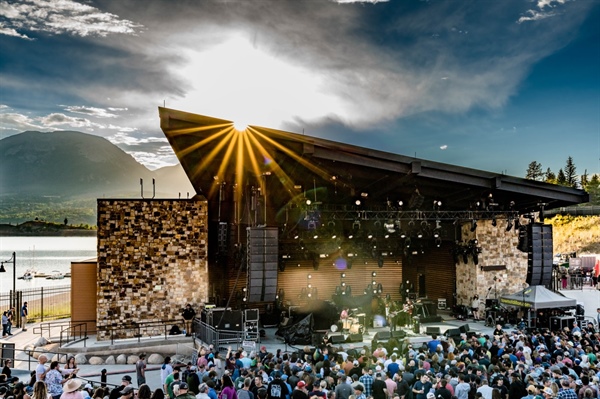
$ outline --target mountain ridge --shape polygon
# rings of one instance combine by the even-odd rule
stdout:
[[[154,196],[164,198],[185,198],[188,192],[191,198],[195,192],[180,164],[169,166],[152,171],[135,160],[132,156],[102,137],[75,131],[62,131],[50,132],[26,131],[0,140],[0,223],[5,222],[17,223],[37,218],[48,218],[48,215],[38,214],[45,207],[65,208],[67,212],[70,202],[79,201],[77,205],[70,208],[86,208],[84,220],[77,220],[78,223],[95,224],[95,198],[137,198]],[[94,218],[90,213],[90,202],[93,198]],[[140,180],[144,183],[142,194]],[[156,182],[154,188],[151,186],[154,178]],[[65,217],[57,216],[57,222]]]

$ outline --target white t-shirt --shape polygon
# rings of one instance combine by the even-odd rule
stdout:
[[[173,369],[171,365],[169,364],[163,364],[163,366],[161,368],[161,378],[162,384],[165,384],[166,379],[173,371]]]
[[[44,381],[45,377],[45,375],[42,379],[41,375],[45,373],[46,373],[47,369],[46,368],[43,364],[39,364],[39,362],[36,368],[36,381]]]

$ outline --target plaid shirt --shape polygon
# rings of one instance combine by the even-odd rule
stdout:
[[[367,397],[371,396],[372,394],[373,377],[368,374],[363,374],[359,379],[359,381],[363,384],[365,388],[364,395]]]
[[[574,390],[570,388],[566,389],[561,389],[558,393],[557,398],[560,399],[577,399],[578,397]]]

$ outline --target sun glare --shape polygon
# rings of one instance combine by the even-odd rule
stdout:
[[[244,122],[240,121],[235,121],[233,125],[236,130],[240,132],[241,132],[245,131],[248,127],[248,124]]]

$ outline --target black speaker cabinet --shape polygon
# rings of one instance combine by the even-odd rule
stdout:
[[[349,334],[346,340],[346,342],[362,342],[363,340],[363,335],[360,333],[351,334],[353,333]]]
[[[345,343],[346,339],[344,335],[342,334],[338,334],[334,335],[330,335],[329,338],[329,342],[333,344],[338,344]]]
[[[459,327],[460,334],[461,333],[465,333],[465,334],[469,332],[470,331],[470,327],[469,324],[466,324]]]
[[[379,341],[385,341],[390,339],[391,338],[391,334],[390,331],[380,331],[375,334],[374,340]]]
[[[398,330],[396,331],[392,331],[392,333],[391,333],[393,338],[406,338],[407,335],[405,331],[403,330]]]
[[[550,318],[550,327],[551,331],[556,331],[563,330],[567,326],[570,330],[574,324],[572,323],[576,321],[575,317],[571,316],[564,316],[562,317],[558,316],[554,316]]]
[[[429,335],[434,335],[432,334],[440,335],[441,333],[440,327],[428,326],[426,328],[426,334]]]

